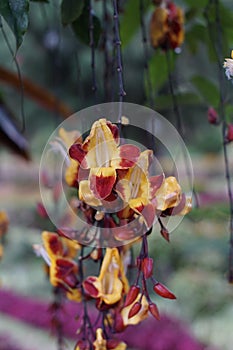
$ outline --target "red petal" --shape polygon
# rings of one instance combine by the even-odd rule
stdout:
[[[85,159],[86,154],[87,153],[83,150],[82,145],[83,144],[78,143],[74,144],[70,147],[69,152],[70,157],[75,160],[78,161],[83,168],[86,168],[87,166]]]
[[[116,175],[114,176],[104,176],[101,172],[100,176],[95,175],[91,175],[90,180],[90,188],[96,197],[96,198],[100,199],[104,199],[110,195],[113,187],[116,180]]]
[[[114,331],[116,332],[120,332],[124,331],[125,327],[126,328],[123,322],[123,319],[120,313],[116,313],[114,323]]]
[[[218,115],[216,111],[213,107],[209,107],[208,112],[208,120],[210,124],[216,125],[218,122]]]
[[[127,168],[131,167],[136,163],[138,158],[140,154],[140,149],[133,145],[127,144],[119,147],[120,152],[120,156],[121,160],[119,165],[123,168]]]
[[[99,292],[95,286],[93,284],[93,279],[92,277],[88,277],[83,283],[83,286],[87,294],[89,294],[91,297],[96,298],[98,297],[99,293]],[[95,281],[95,278],[94,279]]]
[[[150,180],[151,192],[151,197],[153,198],[155,195],[157,191],[161,186],[164,180],[164,176],[162,173],[161,175],[155,176],[150,177],[149,182]]]
[[[107,125],[111,131],[114,138],[117,144],[118,144],[119,140],[119,132],[118,127],[114,124],[110,123],[112,122],[107,121]]]

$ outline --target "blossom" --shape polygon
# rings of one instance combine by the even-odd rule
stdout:
[[[81,301],[81,294],[78,288],[77,290],[78,281],[77,277],[78,269],[78,264],[72,259],[76,256],[77,252],[80,248],[79,244],[76,242],[63,237],[59,237],[56,233],[52,232],[44,231],[42,234],[42,238],[44,245],[45,252],[42,252],[42,254],[49,265],[49,271],[50,281],[52,285],[58,287],[62,287],[66,292],[67,298],[73,300],[77,301]]]
[[[102,205],[102,200],[106,199],[111,193],[117,178],[117,169],[127,169],[133,166],[137,159],[140,153],[139,148],[133,145],[128,144],[119,146],[118,127],[105,119],[98,119],[92,126],[90,133],[84,141],[83,143],[77,142],[70,147],[69,152],[71,158],[79,162],[81,169],[89,169],[89,175],[87,179],[82,179],[79,183],[79,199],[92,206],[98,206]]]
[[[175,5],[171,0],[166,3],[162,2],[161,6],[157,7],[154,11],[151,19],[150,26],[150,35],[151,45],[155,48],[160,47],[165,50],[171,49],[175,49],[181,46],[184,40],[184,27],[183,29],[184,17],[183,10],[179,7]]]
[[[228,79],[230,80],[233,76],[233,49],[231,52],[231,58],[225,58],[225,60],[223,66],[225,69],[225,73]]]
[[[87,277],[83,284],[85,290],[88,294],[94,298],[98,299],[108,305],[114,304],[121,300],[122,296],[128,291],[128,281],[125,275],[123,263],[121,257],[117,248],[106,248],[106,252],[102,263],[100,273],[98,277],[92,276]]]
[[[103,336],[103,330],[100,328],[99,327],[96,331],[96,338],[93,344],[95,350],[106,350],[110,349],[115,350],[124,350],[126,349],[126,345],[124,342],[114,339],[110,339],[106,340]]]

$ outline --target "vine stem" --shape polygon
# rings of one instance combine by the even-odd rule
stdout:
[[[103,41],[104,61],[104,75],[103,73],[104,86],[105,102],[107,102],[111,100],[111,74],[112,60],[110,56],[108,44],[108,17],[107,4],[107,0],[103,0]]]
[[[115,35],[114,42],[116,50],[116,55],[117,69],[116,67],[118,77],[119,91],[119,103],[120,101],[118,120],[120,124],[119,126],[121,127],[122,106],[122,103],[126,94],[124,87],[123,70],[122,55],[121,50],[121,46],[120,29],[119,16],[117,4],[117,0],[112,0],[114,15],[113,13],[114,27],[114,33]]]
[[[149,57],[148,46],[148,42],[145,24],[144,19],[144,11],[145,13],[144,4],[144,0],[140,0],[139,5],[140,20],[141,30],[142,40],[144,56],[144,69],[146,77],[147,87],[147,88],[149,92],[149,104],[153,110],[155,106],[154,103],[154,99],[152,94],[153,88],[152,90],[152,85],[150,75],[148,63]]]
[[[93,342],[95,338],[95,333],[93,329],[92,323],[89,317],[88,313],[86,297],[83,285],[84,277],[83,265],[84,251],[84,246],[82,246],[81,249],[79,261],[79,273],[82,298],[84,315],[83,318],[83,338],[84,340],[87,339],[92,347],[92,341],[90,341],[87,331],[90,330]]]
[[[226,179],[228,196],[230,216],[229,231],[230,235],[229,246],[229,258],[228,281],[233,284],[233,195],[231,183],[231,176],[230,171],[229,158],[227,150],[227,145],[225,141],[225,138],[227,127],[225,111],[225,93],[223,88],[224,86],[224,75],[222,65],[223,59],[222,36],[222,26],[221,21],[219,4],[219,0],[210,0],[207,5],[204,13],[206,18],[210,40],[213,44],[215,55],[217,60],[218,72],[219,96],[219,112],[222,123],[222,138],[224,159],[225,171],[225,175]],[[215,7],[215,21],[217,32],[217,43],[215,43],[215,38],[214,38],[208,13],[209,7],[213,4]]]
[[[19,81],[21,89],[20,100],[21,98],[21,111],[22,123],[21,132],[24,133],[26,128],[24,105],[24,86],[22,77],[19,65],[15,54],[14,53],[12,48],[5,31],[3,27],[2,21],[2,17],[0,15],[0,28],[2,32],[3,37],[10,53],[12,57],[15,64]]]
[[[168,78],[170,91],[172,98],[173,108],[174,114],[176,118],[177,130],[178,128],[179,133],[184,141],[185,141],[185,130],[182,121],[182,119],[177,98],[174,88],[173,80],[171,70],[171,59],[169,50],[167,50],[166,53],[166,57],[168,74]],[[197,194],[195,189],[191,181],[192,175],[188,166],[188,162],[187,155],[183,147],[182,146],[182,151],[185,164],[185,170],[187,175],[189,187],[192,188],[193,186],[193,190],[192,190],[195,201],[195,204],[197,208],[199,206],[199,202]]]
[[[90,40],[89,45],[91,49],[91,63],[92,81],[92,89],[94,96],[95,100],[96,99],[96,95],[97,87],[96,79],[95,60],[95,50],[94,31],[93,10],[92,4],[92,0],[89,0],[89,38]]]

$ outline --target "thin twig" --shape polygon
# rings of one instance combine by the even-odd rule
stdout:
[[[170,93],[172,97],[173,109],[176,120],[176,125],[180,135],[185,142],[185,132],[184,127],[182,121],[182,117],[180,111],[178,102],[176,94],[174,90],[173,79],[171,71],[171,62],[169,50],[167,50],[166,52],[166,56],[168,75],[168,79],[169,83]],[[186,152],[184,148],[182,146],[182,151],[185,164],[185,170],[187,175],[189,187],[192,188],[193,186],[193,190],[192,190],[195,201],[196,208],[197,206],[198,208],[199,204],[197,193],[192,183],[192,174],[188,165],[187,153]]]
[[[108,17],[107,4],[107,0],[103,0],[103,11],[102,9],[103,15],[103,41],[104,61],[104,86],[105,102],[107,102],[111,100],[111,70],[112,62],[110,54],[108,44],[109,46],[108,33]]]

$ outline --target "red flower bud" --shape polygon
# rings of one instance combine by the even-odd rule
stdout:
[[[216,111],[213,107],[209,107],[208,112],[208,121],[209,123],[214,125],[218,124],[219,119],[218,115]]]
[[[136,302],[131,308],[128,315],[128,318],[131,318],[137,314],[140,310],[142,306],[140,302]]]
[[[233,140],[233,124],[229,124],[228,126],[226,138],[228,142],[232,142]]]
[[[149,310],[152,316],[158,320],[160,320],[160,316],[159,311],[156,304],[151,302],[149,304]]]
[[[164,298],[172,299],[176,299],[176,296],[166,287],[162,284],[158,282],[154,284],[153,289],[157,294]]]
[[[48,218],[48,215],[46,210],[44,206],[41,202],[38,202],[37,205],[36,210],[38,214],[41,218]]]
[[[168,242],[170,242],[170,236],[168,230],[164,227],[162,227],[160,232],[163,238]]]
[[[153,260],[154,259],[147,257],[143,259],[142,264],[142,271],[144,275],[144,276],[146,279],[152,276],[153,272]]]
[[[131,286],[127,295],[126,298],[124,306],[125,307],[133,303],[137,297],[139,293],[140,289],[140,287],[135,285]]]

